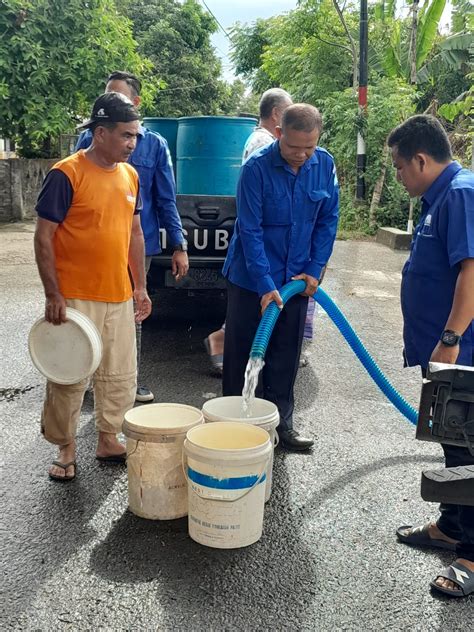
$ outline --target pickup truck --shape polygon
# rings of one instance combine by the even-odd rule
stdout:
[[[148,287],[150,292],[162,291],[172,289],[186,291],[191,295],[201,291],[225,291],[225,280],[221,273],[222,268],[233,231],[236,215],[236,200],[234,196],[177,195],[177,207],[182,221],[184,233],[188,242],[189,272],[185,278],[176,281],[171,272],[171,261],[172,251],[164,228],[160,232],[162,253],[153,257],[148,277]]]

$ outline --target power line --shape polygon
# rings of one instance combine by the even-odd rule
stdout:
[[[204,6],[214,19],[215,20],[217,24],[229,40],[231,41],[231,39],[229,35],[225,29],[215,15],[211,10],[205,1],[206,0],[201,0]]]

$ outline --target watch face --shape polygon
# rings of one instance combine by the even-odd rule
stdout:
[[[458,341],[458,337],[455,333],[451,332],[444,332],[442,336],[442,342],[447,345],[450,346],[454,346],[456,345]]]

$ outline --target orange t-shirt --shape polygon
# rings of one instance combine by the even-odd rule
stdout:
[[[91,162],[81,150],[54,165],[46,179],[38,199],[37,210],[39,216],[59,224],[54,237],[56,268],[60,290],[64,297],[107,302],[124,302],[133,295],[128,272],[128,258],[133,217],[137,210],[139,195],[138,175],[132,166],[127,163],[118,163],[113,170],[104,169]]]

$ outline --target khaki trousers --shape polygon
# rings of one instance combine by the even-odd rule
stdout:
[[[125,412],[133,407],[136,393],[136,375],[137,369],[134,315],[132,299],[121,303],[110,303],[72,299],[66,299],[67,306],[74,308],[86,315],[94,322],[101,336],[103,345],[103,353],[101,362],[93,377],[96,427],[97,431],[118,434],[121,430]],[[70,385],[61,385],[48,381],[46,387],[46,394],[41,421],[41,429],[46,439],[53,444],[66,445],[75,439],[84,394],[89,382],[89,378],[76,384]]]

